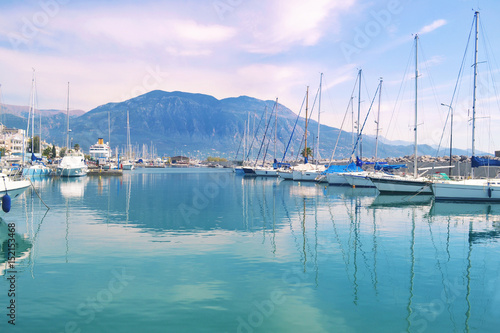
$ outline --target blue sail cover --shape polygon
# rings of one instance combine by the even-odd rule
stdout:
[[[349,172],[362,171],[362,169],[355,165],[357,164],[353,162],[349,163],[351,164],[345,165],[332,165],[327,168],[322,174],[334,173],[343,172]]]
[[[472,156],[471,159],[471,163],[472,167],[489,166],[500,166],[500,160],[496,160],[487,158],[482,158],[474,156]]]
[[[36,157],[34,153],[32,153],[31,158],[32,161],[40,161],[43,159],[41,158]]]
[[[390,165],[383,165],[379,163],[376,163],[374,167],[375,170],[381,170],[385,171],[396,170],[402,168],[407,168],[407,166],[406,164]]]

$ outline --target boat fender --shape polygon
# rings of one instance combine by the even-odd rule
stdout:
[[[493,191],[489,186],[488,188],[488,197],[491,198],[492,192]]]
[[[8,213],[10,211],[11,207],[11,197],[10,197],[7,192],[2,198],[2,210],[6,213]]]

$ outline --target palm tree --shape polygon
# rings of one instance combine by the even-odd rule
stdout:
[[[309,147],[302,149],[301,155],[306,158],[309,157],[313,157],[313,153],[311,148]],[[307,157],[306,154],[306,150],[307,152]]]

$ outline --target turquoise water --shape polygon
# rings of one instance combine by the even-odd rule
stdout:
[[[500,205],[433,204],[430,198],[423,198],[377,197],[375,190],[327,187],[321,185],[259,178],[247,179],[222,169],[137,169],[118,178],[89,177],[74,180],[50,179],[36,181],[35,185],[49,211],[31,190],[15,200],[10,214],[2,213],[1,240],[5,240],[8,223],[15,223],[16,239],[23,253],[15,262],[15,297],[8,297],[10,271],[0,271],[0,332],[472,332],[497,332],[500,322]],[[15,326],[8,323],[9,305],[15,299]]]

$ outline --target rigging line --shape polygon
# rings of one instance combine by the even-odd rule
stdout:
[[[482,21],[479,21],[480,25],[480,28],[483,36],[483,40],[485,40],[485,48],[484,46],[489,72],[491,77],[490,77],[493,88],[496,103],[499,110],[500,110],[500,101],[498,97],[497,88],[495,81],[492,76],[493,70],[491,66],[491,62],[489,60],[491,56],[496,67],[497,68],[499,67],[498,66],[495,58],[493,53],[490,54],[491,46],[488,38],[482,24]],[[489,144],[493,144],[494,146],[494,142],[491,143],[492,139],[491,135],[490,136]],[[491,122],[490,120],[489,125],[491,128]],[[491,117],[491,113],[490,111],[490,115]],[[491,134],[491,130],[489,133]]]
[[[465,62],[467,58],[468,49],[469,47],[472,34],[474,27],[474,22],[473,20],[469,34],[467,41],[467,42],[459,72],[457,78],[455,86],[450,103],[448,104],[453,108],[455,100],[455,98],[458,94],[458,92],[462,78],[463,78],[463,73],[465,66]],[[446,128],[448,119],[448,116],[445,122],[440,141],[438,147],[437,152],[439,152],[444,132],[444,128]],[[448,111],[451,112],[451,110]]]
[[[330,167],[333,161],[334,156],[339,142],[340,137],[342,133],[343,126],[352,103],[354,94],[358,81],[358,75],[356,75],[356,78],[355,83],[352,90],[350,99],[345,112],[337,138],[329,163],[328,167]]]
[[[425,70],[429,79],[432,92],[433,92],[434,99],[436,104],[436,110],[440,110],[439,105],[441,104],[438,100],[436,89],[436,87],[430,70],[428,64],[429,61],[424,52],[424,50],[421,44],[420,39],[419,41],[419,46],[420,56],[424,61],[422,62],[425,68]],[[442,115],[440,112],[439,114],[442,119]],[[421,108],[419,109],[424,109],[425,112],[425,108]]]
[[[270,123],[273,118],[272,116],[275,108],[274,106],[270,114],[269,118],[264,134],[259,151],[255,161],[254,167],[256,166],[262,149],[264,142],[266,138],[266,136]]]
[[[387,138],[389,134],[389,129],[391,128],[391,124],[393,120],[395,111],[398,106],[399,99],[401,95],[403,87],[404,86],[405,86],[407,80],[406,79],[413,58],[413,53],[414,49],[412,48],[409,55],[407,65],[405,70],[403,74],[403,79],[402,77],[400,88],[399,88],[394,107],[388,124],[387,129],[385,136]]]
[[[304,97],[304,98],[300,109],[295,122],[290,138],[282,158],[281,162],[283,163],[285,159],[286,155],[287,152],[293,137],[294,132],[298,121],[305,102],[306,96],[305,94]],[[292,158],[293,160],[293,155]]]
[[[262,113],[262,114],[256,130],[255,129],[254,135],[253,135],[251,144],[246,157],[245,160],[249,160],[249,156],[253,146],[253,143],[256,137],[265,112]],[[267,105],[265,107],[267,110]],[[254,117],[255,119],[255,115],[254,113]]]
[[[313,104],[311,108],[311,113],[306,121],[306,129],[309,125],[309,121],[311,120],[314,109],[315,104],[319,93],[319,89],[318,87],[318,91],[313,102]],[[304,135],[301,140],[297,154],[296,160],[300,159],[299,158],[300,153],[302,145],[304,142]]]
[[[361,128],[358,136],[352,151],[350,159],[351,157],[352,159],[352,155],[355,153],[356,147],[358,144],[362,135],[362,132],[365,126],[369,115],[378,92],[380,88],[380,85],[378,86],[373,99],[368,110],[368,112],[364,120],[363,124]],[[359,124],[358,125],[359,127]]]

